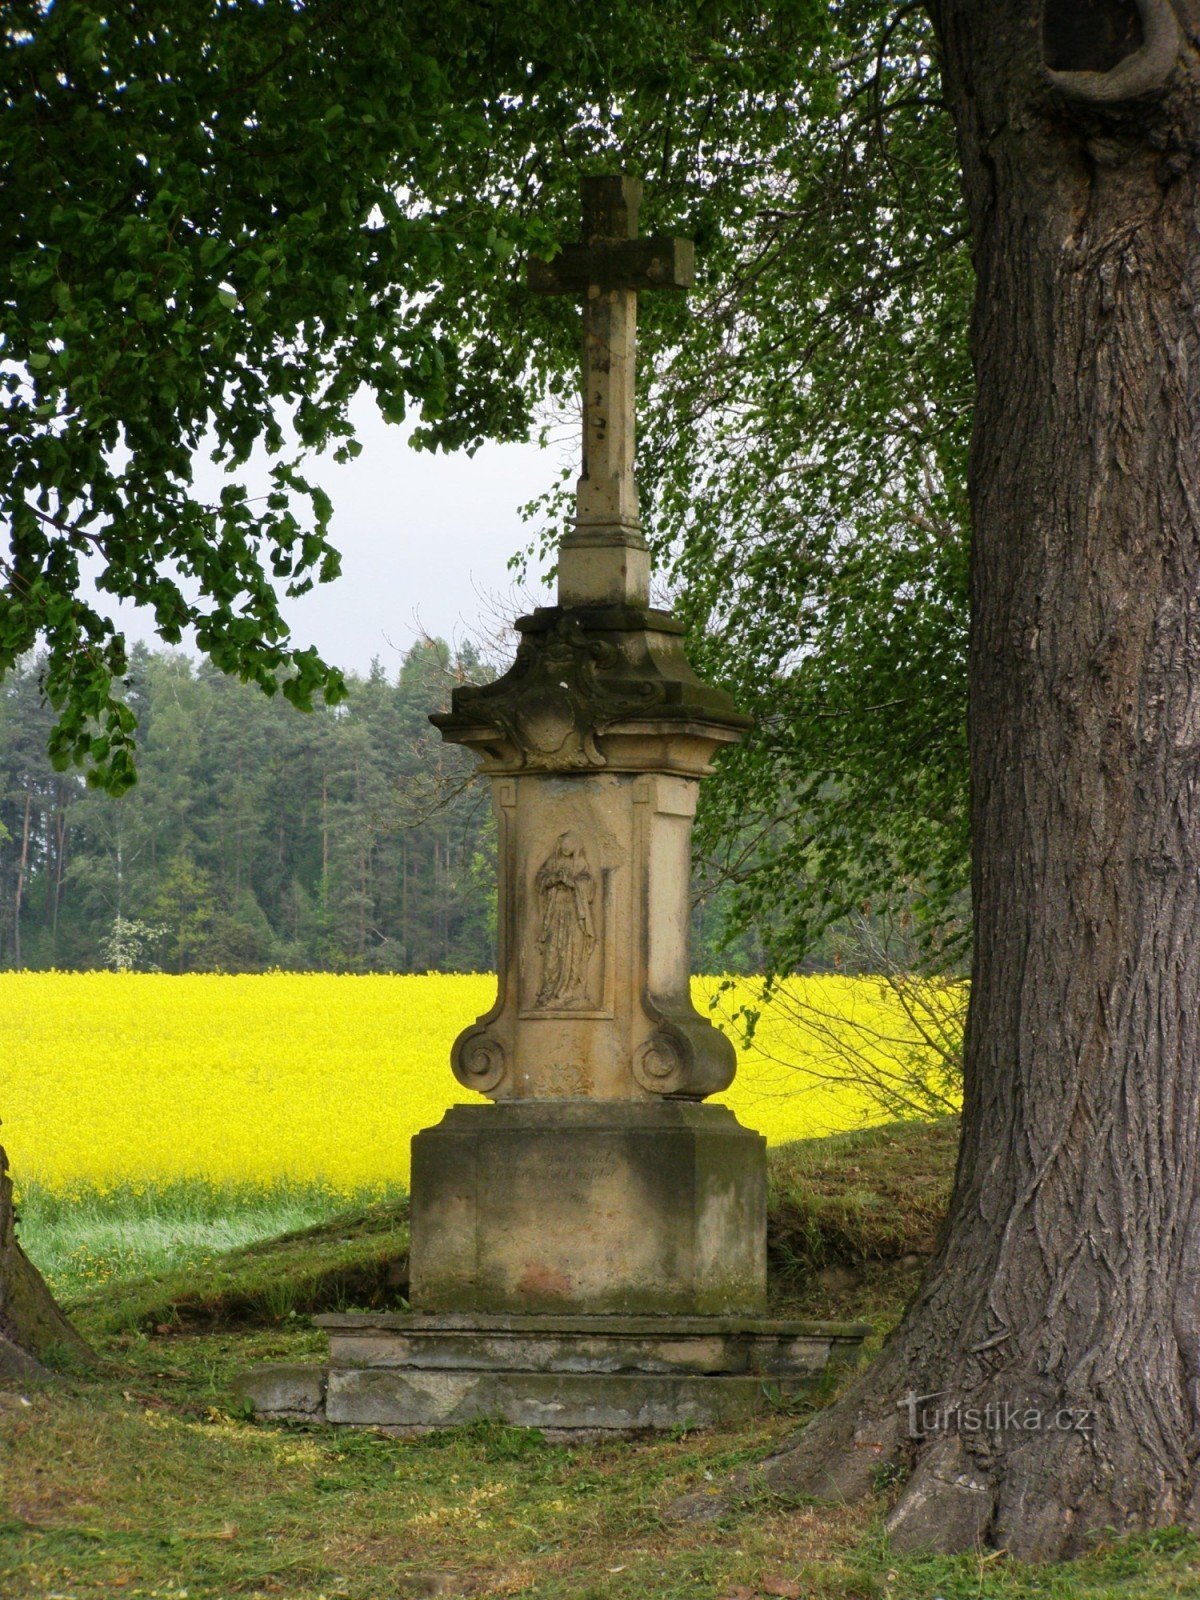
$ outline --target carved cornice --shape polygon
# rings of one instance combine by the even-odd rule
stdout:
[[[596,608],[543,608],[516,623],[522,637],[512,669],[491,684],[456,688],[451,711],[430,718],[447,740],[477,747],[491,769],[584,773],[619,764],[604,747],[604,735],[613,729],[688,729],[693,737],[713,745],[735,739],[751,725],[723,691],[702,682],[682,653],[682,626],[664,613],[627,606]]]

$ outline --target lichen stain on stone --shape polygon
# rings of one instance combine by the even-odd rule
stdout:
[[[535,1262],[526,1264],[518,1284],[520,1294],[539,1296],[569,1298],[574,1290],[573,1280],[567,1275],[544,1264]]]

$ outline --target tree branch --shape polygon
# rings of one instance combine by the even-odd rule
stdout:
[[[1067,98],[1078,103],[1100,106],[1112,106],[1160,91],[1166,86],[1177,63],[1183,40],[1172,0],[1135,0],[1142,25],[1143,43],[1108,71],[1045,69],[1047,80]]]

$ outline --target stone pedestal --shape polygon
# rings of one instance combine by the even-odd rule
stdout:
[[[691,1005],[688,937],[691,830],[699,783],[716,751],[747,726],[722,693],[700,682],[681,653],[681,628],[664,613],[629,604],[548,608],[523,621],[516,665],[496,683],[456,690],[452,712],[434,719],[446,737],[474,748],[491,783],[500,839],[497,1001],[457,1037],[450,1062],[458,1080],[494,1102],[455,1106],[413,1140],[409,1316],[318,1318],[332,1338],[328,1368],[264,1368],[242,1385],[260,1413],[417,1433],[490,1416],[566,1434],[706,1426],[767,1409],[857,1353],[866,1328],[766,1319],[766,1165],[764,1140],[704,1098],[731,1083],[737,1059],[732,1044]]]
[[[413,1143],[410,1299],[424,1311],[475,1311],[491,1313],[750,1314],[765,1310],[765,1151],[763,1138],[747,1130],[723,1107],[681,1102],[539,1100],[451,1108],[442,1123],[417,1135]]]

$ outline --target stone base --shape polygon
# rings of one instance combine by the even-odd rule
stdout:
[[[505,1317],[362,1314],[317,1317],[330,1336],[329,1367],[267,1366],[241,1377],[237,1391],[263,1416],[290,1417],[415,1433],[490,1418],[558,1433],[625,1433],[639,1430],[705,1427],[746,1418],[818,1383],[830,1367],[857,1360],[866,1325],[739,1318],[692,1318],[524,1316]]]
[[[481,1314],[562,1313],[574,1316],[756,1314],[765,1308],[766,1161],[763,1137],[741,1126],[728,1108],[692,1102],[543,1100],[453,1106],[441,1122],[413,1139],[410,1276],[412,1302],[423,1311]]]

